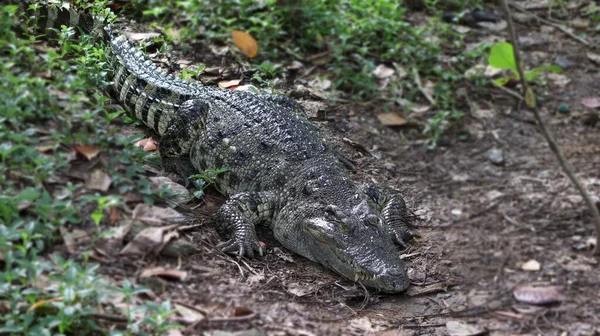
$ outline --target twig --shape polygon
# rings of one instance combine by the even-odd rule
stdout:
[[[556,143],[555,139],[545,123],[542,119],[538,108],[534,106],[529,107],[534,113],[536,119],[547,141],[550,148],[554,153],[564,171],[583,197],[592,215],[597,237],[600,237],[600,212],[589,194],[576,176],[571,166],[565,158]],[[523,96],[527,97],[527,91],[531,90],[528,86],[521,64],[520,53],[519,55],[517,40],[512,19],[511,14],[507,0],[502,0],[503,7],[506,15],[509,34],[509,38],[513,46],[513,51],[517,69],[520,76]],[[593,254],[600,257],[600,244],[596,244],[593,253]]]
[[[423,86],[421,82],[420,77],[416,68],[413,68],[413,74],[415,83],[416,83],[418,88],[423,95],[428,101],[431,105],[436,105],[435,101],[426,91]]]
[[[560,30],[564,33],[570,37],[583,44],[587,46],[590,46],[589,42],[577,36],[566,29],[563,25],[559,24],[553,22],[540,17],[532,13],[527,11],[519,6],[514,4],[510,4],[510,6],[523,13],[525,13],[534,17],[541,22],[554,27]],[[507,10],[506,8],[505,11]]]
[[[494,85],[494,87],[499,89],[504,92],[512,96],[520,101],[523,101],[524,99],[522,95],[510,89],[500,85]]]

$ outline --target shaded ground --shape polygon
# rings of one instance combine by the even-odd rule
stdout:
[[[594,236],[591,218],[578,194],[563,174],[529,112],[518,110],[513,100],[501,91],[492,91],[490,100],[470,96],[479,107],[467,107],[464,130],[471,136],[466,142],[454,142],[429,152],[415,130],[393,129],[380,125],[372,106],[339,105],[333,109],[318,102],[304,102],[313,117],[325,111],[331,120],[319,122],[344,152],[358,163],[357,180],[374,180],[403,190],[412,208],[421,219],[415,223],[421,236],[402,254],[408,265],[414,291],[394,296],[369,292],[280,247],[266,230],[258,234],[267,246],[267,256],[261,259],[236,261],[213,249],[219,240],[207,221],[187,236],[201,251],[185,260],[163,258],[153,261],[121,261],[102,267],[102,272],[116,281],[137,278],[140,269],[154,265],[177,267],[188,272],[188,278],[180,283],[162,281],[147,283],[159,298],[196,307],[215,322],[196,324],[196,330],[244,330],[255,327],[274,335],[380,335],[447,334],[446,321],[461,321],[485,328],[495,335],[513,334],[590,335],[600,333],[600,272],[597,258],[591,257],[585,242]],[[590,49],[560,33],[539,36],[540,26],[520,27],[520,33],[538,40],[550,36],[558,39],[538,44],[526,50],[525,62],[532,65],[551,64],[560,54],[574,63],[564,74],[572,81],[562,88],[552,81],[536,90],[545,94],[543,112],[567,157],[590,192],[597,197],[600,193],[600,126],[589,122],[589,110],[580,105],[581,98],[600,96],[600,78],[597,67],[585,56]],[[559,305],[539,307],[518,303],[511,294],[515,286],[534,283],[564,286],[565,298]],[[489,149],[502,149],[504,158],[503,164],[493,164],[488,157]],[[446,291],[415,295],[416,291],[439,283]],[[539,271],[523,271],[522,264],[533,259],[541,264]],[[209,213],[219,201],[209,198],[207,204],[195,211]],[[223,318],[245,307],[257,315],[238,314],[237,318]],[[358,150],[342,138],[348,138],[361,145],[373,155]],[[557,113],[560,104],[570,106],[570,113]]]

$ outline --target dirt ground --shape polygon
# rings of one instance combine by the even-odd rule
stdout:
[[[161,257],[156,260],[122,261],[102,267],[102,272],[117,281],[136,278],[141,267],[160,266],[177,268],[189,273],[185,281],[148,283],[160,300],[168,300],[200,310],[207,319],[188,330],[188,334],[244,331],[246,335],[369,335],[445,335],[449,333],[447,322],[457,321],[466,336],[486,331],[493,335],[596,335],[600,333],[600,267],[589,246],[595,236],[590,215],[578,193],[560,169],[531,113],[519,108],[515,100],[502,91],[493,89],[487,98],[470,97],[469,87],[464,87],[466,94],[463,134],[470,134],[464,142],[456,134],[433,150],[428,150],[418,130],[382,126],[376,117],[377,108],[352,104],[327,105],[321,101],[301,100],[312,117],[326,113],[328,120],[317,122],[345,154],[357,162],[356,180],[373,180],[402,190],[411,208],[419,218],[414,224],[421,236],[413,241],[407,250],[399,252],[408,265],[412,288],[402,295],[389,295],[364,289],[281,247],[267,230],[259,231],[259,238],[267,244],[267,254],[264,258],[238,261],[215,250],[214,246],[219,240],[207,220],[187,236],[201,251],[183,260]],[[542,25],[535,24],[530,27],[518,26],[520,35],[537,41],[523,52],[525,63],[534,66],[556,63],[557,55],[571,62],[563,74],[571,82],[562,86],[551,80],[535,89],[543,96],[542,111],[562,149],[586,187],[597,200],[600,193],[600,123],[592,121],[598,112],[582,106],[581,99],[600,96],[600,78],[598,67],[586,56],[592,49],[557,31],[541,36]],[[514,289],[524,285],[559,286],[562,294],[560,302],[543,306],[526,304],[514,299]],[[209,213],[220,200],[207,201],[197,212]],[[491,156],[501,150],[501,162],[492,163]],[[558,112],[560,104],[570,107],[567,113]],[[363,147],[359,150],[343,138],[349,139]],[[598,45],[600,38],[591,36],[590,43]]]

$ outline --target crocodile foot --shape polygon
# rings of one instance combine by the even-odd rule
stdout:
[[[263,250],[259,242],[256,238],[249,237],[241,238],[236,237],[220,243],[217,246],[220,250],[226,253],[230,253],[237,254],[239,257],[244,256],[251,258],[255,257],[255,251],[261,256],[263,256]]]
[[[410,229],[405,225],[395,225],[397,226],[389,227],[389,231],[392,236],[394,242],[401,247],[405,249],[408,247],[407,241],[409,241],[416,237],[420,237],[420,235],[414,231]]]

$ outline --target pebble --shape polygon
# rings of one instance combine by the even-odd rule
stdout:
[[[560,56],[556,56],[555,61],[557,65],[564,69],[572,68],[575,64],[567,58],[559,55]]]
[[[493,148],[488,151],[487,156],[487,158],[495,165],[499,165],[497,166],[503,165],[505,161],[504,159],[503,150],[497,148]]]

